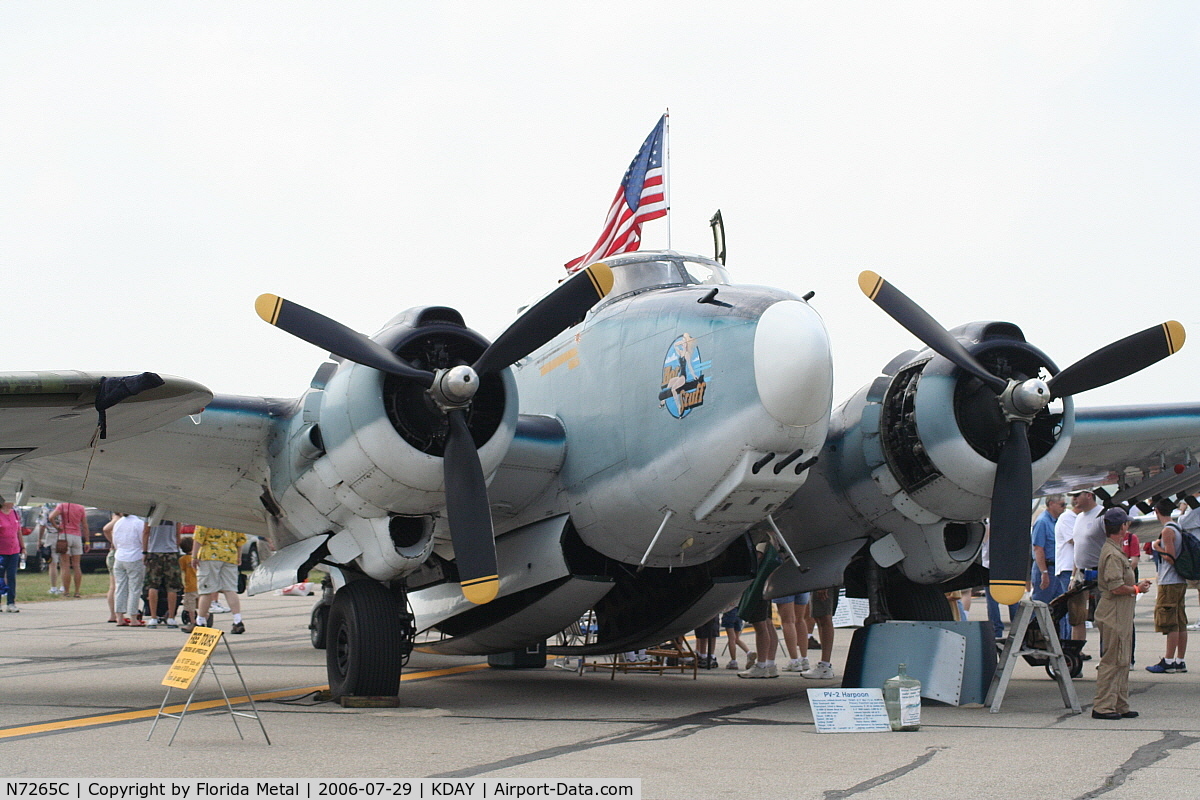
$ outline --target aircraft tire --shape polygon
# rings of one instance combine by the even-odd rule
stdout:
[[[917,584],[899,575],[894,575],[888,583],[886,603],[892,619],[915,621],[952,621],[953,617],[949,602],[938,585]]]
[[[371,579],[351,581],[337,592],[329,609],[326,631],[327,672],[332,696],[397,696],[403,659],[403,638],[399,621],[402,610],[393,593]]]
[[[310,638],[312,645],[315,649],[322,650],[326,649],[330,608],[329,604],[323,602],[314,606],[310,620]]]

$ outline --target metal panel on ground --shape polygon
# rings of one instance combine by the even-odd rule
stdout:
[[[893,621],[866,627],[855,632],[845,672],[844,687],[882,687],[885,680],[896,674],[900,663],[905,663],[908,675],[921,681],[923,697],[954,705],[982,702],[995,668],[994,644],[988,655],[978,646],[983,623],[900,622]]]

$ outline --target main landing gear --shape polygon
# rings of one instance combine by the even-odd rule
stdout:
[[[338,591],[330,605],[320,604],[314,609],[311,630],[314,647],[318,647],[319,631],[323,634],[331,696],[394,696],[398,693],[401,671],[411,653],[415,630],[413,618],[407,609],[402,595],[370,578],[350,581]],[[326,619],[317,627],[322,609],[327,609]]]
[[[868,554],[861,564],[862,586],[869,602],[869,614],[866,620],[867,625],[894,619],[913,621],[949,621],[953,619],[953,613],[940,585],[919,584],[910,580],[897,570],[880,568]]]

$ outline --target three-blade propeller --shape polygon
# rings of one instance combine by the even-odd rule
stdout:
[[[1031,453],[1028,435],[1029,423],[1055,398],[1062,398],[1103,386],[1139,371],[1180,350],[1186,337],[1182,324],[1172,320],[1134,334],[1091,353],[1045,382],[1036,377],[1022,381],[1006,380],[995,375],[974,358],[959,341],[913,301],[874,272],[865,271],[859,275],[859,287],[876,304],[930,348],[993,389],[1009,427],[998,460],[991,501],[990,592],[1002,604],[1018,603],[1023,595],[1030,571],[1030,532],[1033,485]]]
[[[459,365],[434,372],[417,368],[368,337],[314,311],[271,294],[261,295],[254,305],[259,316],[272,325],[343,358],[416,383],[424,387],[445,416],[448,425],[443,457],[446,511],[463,595],[471,602],[481,604],[494,600],[499,588],[495,543],[485,477],[467,422],[467,412],[480,384],[480,376],[499,372],[545,344],[576,321],[612,289],[612,272],[601,262],[571,276],[521,315],[483,352],[473,365]]]

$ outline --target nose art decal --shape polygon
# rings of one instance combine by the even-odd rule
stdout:
[[[696,339],[685,333],[675,339],[668,348],[663,362],[662,381],[658,398],[660,407],[665,407],[674,418],[681,419],[703,404],[707,385],[704,372],[712,363],[702,361]]]

